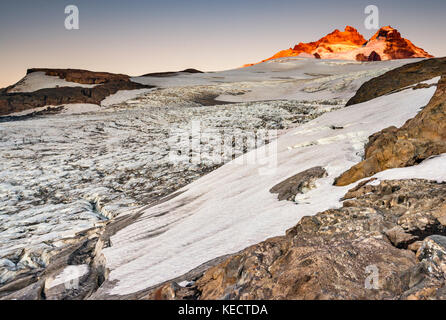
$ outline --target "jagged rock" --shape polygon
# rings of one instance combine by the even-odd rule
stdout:
[[[397,226],[393,228],[386,231],[387,236],[394,246],[398,248],[407,247],[407,244],[412,242],[415,238],[415,236],[405,232],[403,228],[401,226]]]
[[[374,51],[372,51],[369,56],[367,56],[363,53],[360,53],[356,55],[356,60],[359,61],[381,61],[381,58],[379,54]]]
[[[381,58],[379,54],[374,51],[372,51],[370,55],[368,57],[368,61],[381,61]]]
[[[439,82],[435,93],[428,105],[414,118],[407,121],[401,128],[389,127],[371,136],[368,143],[365,148],[365,160],[354,166],[337,178],[335,184],[339,186],[347,185],[363,178],[371,176],[386,169],[410,166],[417,164],[429,157],[446,152],[446,76],[443,76]]]
[[[295,227],[288,230],[285,236],[273,238],[248,248],[206,271],[188,287],[172,291],[172,284],[168,283],[152,291],[151,299],[156,292],[159,299],[278,299],[395,299],[434,298],[445,297],[440,283],[445,281],[445,238],[434,234],[446,234],[444,229],[438,229],[438,207],[442,205],[446,194],[446,185],[424,180],[383,181],[378,185],[363,185],[359,189],[368,187],[369,193],[359,193],[357,198],[345,201],[343,208],[327,210],[311,217],[304,217]],[[408,243],[413,244],[417,241],[423,241],[416,256],[412,251],[404,249]],[[394,240],[395,244],[388,240],[388,234]]]
[[[440,279],[445,279],[446,275],[446,237],[438,235],[432,235],[425,239],[417,253],[417,258],[420,262],[424,262],[429,265],[429,270],[430,274]]]
[[[19,290],[15,291],[14,291],[10,294],[0,298],[0,300],[42,300],[43,298],[43,290],[44,282],[45,281],[42,280],[35,282]]]
[[[417,47],[410,41],[401,37],[401,34],[395,29],[389,26],[382,27],[368,42],[371,42],[382,39],[385,41],[385,47],[383,53],[391,59],[404,59],[418,57],[433,57],[422,49]]]
[[[372,178],[372,179],[365,180],[359,183],[354,187],[347,192],[341,200],[347,200],[352,198],[356,198],[361,196],[372,191],[373,190],[373,186],[368,184],[369,183],[377,180],[376,178]]]
[[[327,176],[327,173],[325,169],[321,167],[313,167],[297,174],[281,182],[270,189],[270,192],[274,194],[278,194],[279,201],[286,200],[293,201],[297,193],[305,193],[314,188],[315,187],[314,182],[318,179]]]
[[[411,268],[409,275],[409,289],[404,294],[402,298],[412,300],[440,299],[442,300],[446,298],[445,282],[446,276],[446,237],[439,235],[433,235],[428,237],[422,242],[420,247],[417,252],[416,256],[418,261],[417,265]]]
[[[263,62],[279,58],[312,55],[324,59],[338,59],[364,61],[375,61],[414,58],[431,58],[432,56],[424,50],[416,46],[410,41],[401,37],[401,34],[395,29],[389,26],[383,27],[371,38],[367,41],[354,27],[347,26],[344,31],[336,30],[317,41],[306,43],[300,43],[291,48],[280,51],[271,57],[260,62]],[[251,66],[254,64],[247,64],[244,66]]]
[[[90,272],[89,266],[84,264],[85,265],[70,265],[66,267],[61,271],[52,275],[45,280],[44,291],[45,296],[47,300],[61,300],[69,298],[71,296],[78,296],[80,291],[84,291],[85,287],[84,285],[89,276]]]

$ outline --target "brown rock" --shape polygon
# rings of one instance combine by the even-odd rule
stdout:
[[[390,93],[432,78],[446,74],[446,58],[433,58],[414,63],[408,64],[390,71],[382,75],[365,82],[351,99],[347,102],[347,106],[364,102]]]
[[[305,217],[283,236],[270,239],[246,249],[204,272],[190,287],[172,290],[172,286],[168,284],[154,290],[161,299],[186,299],[192,297],[199,299],[423,299],[428,298],[440,299],[444,297],[441,284],[445,279],[445,237],[431,236],[435,233],[445,234],[445,230],[438,227],[435,216],[435,209],[442,204],[446,195],[446,185],[428,181],[415,180],[384,181],[378,186],[363,185],[360,189],[371,187],[370,191],[350,201],[351,206],[325,211],[311,217]],[[424,240],[416,256],[412,251],[398,248],[389,241],[387,235],[391,236],[397,244]]]
[[[321,167],[313,167],[297,174],[285,180],[271,188],[270,192],[274,194],[278,194],[279,201],[285,200],[294,201],[296,194],[300,193],[304,193],[314,188],[315,187],[314,182],[319,179],[328,175],[325,169]]]
[[[401,34],[395,29],[389,26],[381,28],[369,41],[377,39],[385,39],[385,45],[384,53],[390,56],[391,59],[405,59],[417,57],[426,57],[428,58],[432,56],[421,48],[417,47],[410,41],[401,37]]]
[[[7,90],[0,92],[0,115],[7,115],[11,113],[47,106],[56,106],[65,104],[78,103],[100,104],[100,102],[108,96],[115,93],[120,90],[131,90],[151,87],[130,81],[129,77],[124,75],[116,75],[105,73],[98,73],[82,70],[73,70],[69,69],[65,70],[35,69],[30,69],[27,73],[42,71],[46,71],[50,75],[56,75],[62,77],[68,81],[82,83],[97,83],[101,84],[92,88],[72,87],[63,87],[42,89],[34,92],[14,93],[7,93]]]
[[[385,232],[387,236],[392,243],[392,244],[398,248],[400,248],[407,247],[408,243],[413,242],[413,241],[416,237],[410,234],[405,232],[403,228],[401,226],[397,226],[390,229],[389,230]]]
[[[406,122],[401,128],[389,127],[371,136],[368,143],[365,148],[365,160],[354,166],[340,176],[335,181],[335,185],[344,186],[366,177],[372,176],[378,172],[391,168],[405,167],[417,164],[431,156],[438,155],[446,152],[446,76],[443,76],[438,85],[437,90],[430,102],[416,117]]]
[[[368,57],[362,53],[361,53],[357,55],[356,56],[356,61],[364,61],[362,62],[368,61]]]
[[[381,58],[379,54],[374,51],[372,51],[368,58],[368,61],[381,61]]]
[[[108,82],[119,81],[129,81],[129,76],[122,74],[115,74],[104,72],[94,72],[86,70],[74,69],[58,69],[36,68],[26,70],[28,74],[35,72],[45,72],[46,75],[51,76],[56,76],[69,82],[73,82],[83,84],[103,84]]]

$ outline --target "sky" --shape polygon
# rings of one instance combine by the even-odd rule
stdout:
[[[134,76],[152,72],[181,70],[187,68],[195,68],[205,71],[216,71],[236,68],[248,63],[257,62],[301,42],[315,41],[336,29],[343,29],[347,25],[353,26],[368,39],[377,30],[367,30],[363,23],[367,16],[364,12],[365,7],[372,4],[379,7],[380,26],[390,25],[400,31],[403,36],[435,56],[446,56],[446,42],[444,37],[446,0],[339,0],[335,1],[265,0],[124,0],[1,0],[0,5],[0,88],[13,84],[22,78],[28,68],[38,67],[59,68],[77,68],[128,74]],[[64,23],[66,16],[64,10],[67,5],[76,5],[79,9],[79,30],[67,30]]]

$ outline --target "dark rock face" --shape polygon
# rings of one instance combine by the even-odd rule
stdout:
[[[446,253],[446,206],[444,202],[446,195],[446,184],[414,179],[415,180],[384,181],[379,185],[364,185],[357,190],[361,196],[344,202],[343,208],[327,210],[314,216],[304,217],[295,227],[288,230],[285,236],[273,238],[248,248],[206,271],[203,275],[193,279],[193,284],[187,287],[181,287],[174,283],[168,283],[154,290],[146,297],[152,299],[434,299],[444,298],[443,288],[445,279]]]
[[[379,54],[374,51],[373,50],[369,56],[364,55],[366,54],[361,53],[356,56],[356,60],[359,61],[381,61],[381,58]]]
[[[34,92],[14,93],[7,93],[8,89],[0,92],[0,115],[6,115],[12,113],[50,105],[54,106],[73,103],[79,103],[100,104],[101,101],[108,96],[115,93],[120,90],[129,90],[145,88],[149,87],[130,81],[129,77],[125,75],[92,72],[83,70],[77,70],[69,69],[65,70],[55,69],[30,69],[27,73],[38,72],[46,72],[47,75],[54,76],[58,76],[68,81],[85,84],[100,84],[92,88],[72,87],[46,88]]]
[[[379,54],[374,51],[372,51],[368,58],[368,61],[381,61],[381,58]]]
[[[270,192],[274,194],[278,194],[279,201],[286,200],[293,201],[295,197],[298,193],[304,193],[309,190],[315,188],[314,182],[318,179],[328,175],[325,169],[321,167],[313,167],[297,174],[287,179],[271,188]]]
[[[115,74],[104,72],[94,72],[86,70],[74,69],[59,69],[37,68],[27,69],[27,74],[38,72],[44,72],[48,76],[56,76],[69,82],[73,82],[83,84],[103,84],[108,82],[119,81],[129,81],[129,76],[122,74]]]
[[[408,64],[390,71],[382,75],[365,82],[359,89],[355,95],[347,102],[347,106],[364,102],[390,93],[432,78],[446,74],[446,58],[433,58],[414,63]]]
[[[341,186],[346,185],[366,177],[371,176],[378,172],[391,168],[411,166],[417,164],[431,156],[440,154],[446,152],[446,76],[443,76],[438,84],[436,92],[430,102],[416,117],[406,122],[401,128],[389,127],[371,136],[368,143],[365,148],[365,160],[354,166],[337,178],[335,184]]]
[[[164,72],[159,72],[144,74],[143,77],[147,76],[154,77],[169,77],[176,76],[182,73],[190,74],[203,73],[202,71],[195,69],[191,68],[180,71]]]

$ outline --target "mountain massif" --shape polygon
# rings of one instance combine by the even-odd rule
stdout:
[[[314,42],[304,43],[300,43],[291,48],[280,51],[271,57],[260,62],[263,62],[279,58],[300,56],[303,57],[313,57],[319,59],[338,59],[342,60],[375,61],[414,58],[427,58],[434,57],[422,49],[416,46],[410,41],[402,37],[399,31],[389,26],[380,28],[368,41],[353,27],[347,26],[344,31],[336,30],[329,34]],[[254,64],[248,64],[244,66],[251,66]]]
[[[394,28],[384,27],[368,41],[355,29],[349,26],[343,31],[337,30],[316,42],[299,44],[278,54],[278,59],[246,68],[210,73],[192,69],[176,72],[151,73],[139,77],[71,69],[30,69],[21,81],[0,91],[0,156],[6,160],[0,163],[0,222],[0,300],[23,299],[153,299],[157,300],[254,299],[446,299],[446,280],[446,58],[417,59],[431,56],[402,37]],[[191,149],[191,122],[201,120],[200,136]],[[254,145],[247,138],[265,130],[275,135],[256,135]],[[214,149],[225,157],[216,160]]]

